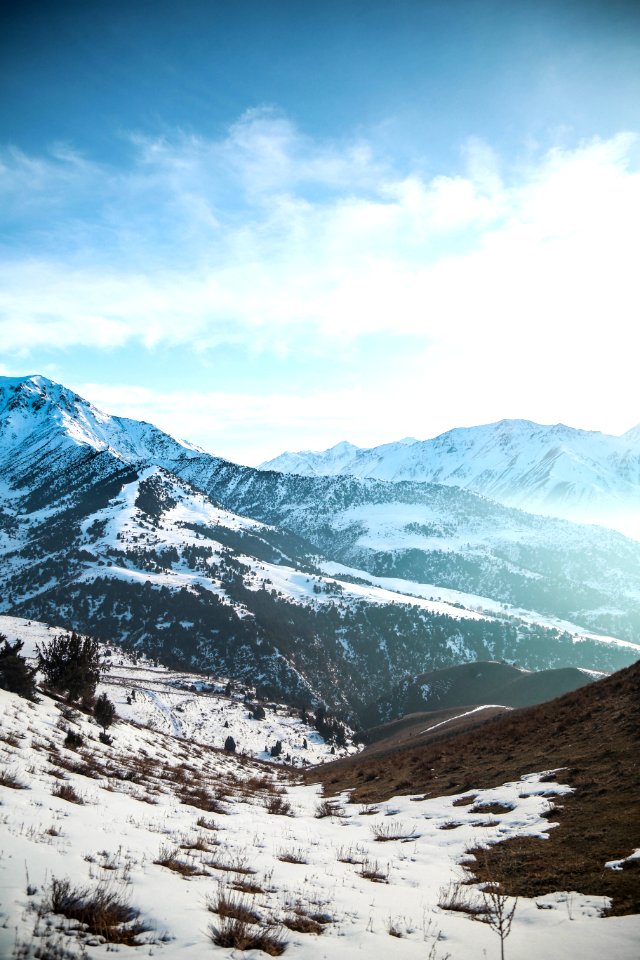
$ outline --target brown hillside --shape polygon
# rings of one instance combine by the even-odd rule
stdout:
[[[552,701],[496,716],[468,731],[447,731],[446,725],[438,739],[421,746],[399,744],[394,737],[365,749],[364,753],[307,771],[307,781],[323,783],[326,794],[350,790],[354,802],[380,802],[396,794],[419,793],[441,795],[494,786],[532,772],[561,768],[558,779],[571,785],[575,792],[561,801],[552,817],[560,825],[550,830],[549,841],[521,840],[501,844],[504,853],[489,862],[489,869],[499,870],[505,890],[515,895],[535,896],[555,890],[573,890],[613,898],[612,913],[640,912],[640,860],[620,872],[603,868],[606,861],[625,858],[640,846],[640,778],[638,769],[640,740],[640,663]]]

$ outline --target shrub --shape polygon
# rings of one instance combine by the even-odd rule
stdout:
[[[340,805],[334,801],[324,800],[319,802],[316,808],[315,817],[319,819],[334,816],[340,816],[344,812]]]
[[[53,796],[58,797],[67,801],[81,805],[85,802],[70,784],[56,784],[51,792]]]
[[[209,935],[215,945],[234,948],[244,951],[249,950],[260,950],[270,956],[279,956],[284,952],[286,944],[283,940],[281,931],[262,925],[256,925],[231,917],[222,917],[219,926],[211,925]]]
[[[137,920],[139,913],[129,905],[125,897],[113,887],[107,884],[101,885],[92,891],[87,888],[72,885],[70,879],[60,879],[53,877],[43,908],[46,912],[62,915],[69,919],[77,921],[84,925],[89,933],[99,936],[109,943],[119,943],[135,946],[137,936],[146,930]]]
[[[279,794],[277,794],[266,797],[264,801],[264,805],[268,813],[275,815],[292,816],[293,814],[292,808],[290,803],[286,798]]]
[[[81,734],[70,729],[68,729],[65,738],[64,742],[64,746],[71,749],[75,749],[83,745],[83,738]]]
[[[224,747],[225,751],[230,752],[235,752],[236,748],[236,743],[233,737],[230,734],[225,741]]]
[[[28,666],[26,659],[20,652],[25,644],[19,639],[12,645],[3,634],[0,635],[0,687],[31,701],[36,701],[36,688],[35,679],[36,669]]]

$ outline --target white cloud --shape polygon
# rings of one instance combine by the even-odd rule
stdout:
[[[478,420],[506,398],[525,409],[531,393],[554,395],[559,411],[579,409],[595,417],[601,404],[635,407],[631,387],[638,348],[637,252],[640,248],[639,138],[629,133],[543,154],[534,162],[508,165],[483,144],[472,141],[465,147],[466,171],[427,178],[413,170],[398,170],[374,156],[367,143],[320,143],[302,135],[287,119],[267,110],[246,114],[219,141],[181,135],[172,140],[132,139],[133,162],[126,172],[87,161],[65,146],[43,159],[7,150],[0,159],[0,186],[16,236],[0,267],[0,334],[7,355],[41,345],[58,347],[187,344],[203,352],[224,343],[252,350],[331,353],[337,346],[375,334],[392,337],[402,333],[424,343],[425,352],[408,366],[421,382],[410,398],[418,406],[438,390],[451,406],[447,425],[468,420],[455,398],[465,385],[477,398]],[[219,400],[230,419],[237,410],[255,419],[254,400],[234,396],[233,401]],[[332,403],[316,392],[312,403],[296,398],[306,417],[314,419],[315,402]],[[289,401],[274,400],[268,415],[283,418]],[[389,372],[402,390],[407,371]],[[348,435],[342,396],[340,437]]]

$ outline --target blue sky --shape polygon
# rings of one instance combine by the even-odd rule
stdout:
[[[426,438],[451,427],[517,416],[621,433],[640,420],[636,388],[639,327],[636,254],[640,247],[640,4],[628,2],[348,2],[56,2],[23,2],[0,25],[0,373],[43,373],[74,387],[108,411],[144,418],[232,459],[253,464],[288,449],[325,447],[345,438],[365,446],[411,435]]]

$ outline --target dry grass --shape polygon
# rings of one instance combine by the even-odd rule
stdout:
[[[494,814],[495,815],[503,814],[511,812],[515,807],[511,804],[498,802],[498,801],[487,803],[479,803],[470,808],[470,813]]]
[[[358,872],[360,876],[373,882],[388,883],[388,871],[385,873],[379,864],[377,860],[372,860],[367,858],[362,861],[361,868]]]
[[[461,797],[453,801],[452,806],[457,807],[467,806],[473,804],[477,798],[477,794],[469,794],[469,795]]]
[[[283,862],[295,864],[304,864],[308,863],[303,847],[298,849],[282,850],[277,854],[277,859]]]
[[[247,896],[227,891],[220,891],[216,895],[208,897],[206,902],[208,910],[222,917],[234,919],[247,924],[256,924],[261,922],[260,916],[255,910]]]
[[[351,790],[353,802],[380,803],[399,793],[400,783],[409,782],[406,793],[437,796],[495,787],[536,770],[563,768],[556,778],[571,785],[575,792],[563,798],[563,808],[553,812],[559,823],[544,842],[532,837],[506,841],[508,864],[503,865],[503,884],[507,894],[534,897],[562,889],[613,898],[612,914],[640,913],[640,869],[602,870],[605,861],[627,857],[640,843],[640,775],[637,760],[637,732],[640,727],[640,663],[550,702],[498,715],[470,731],[448,733],[444,727],[439,738],[419,748],[393,742],[375,744],[376,753],[365,752],[305,772],[306,782],[323,783],[334,793]]]
[[[28,789],[28,786],[20,781],[18,777],[10,770],[6,768],[2,768],[0,771],[0,786],[4,786],[13,789]]]
[[[179,848],[173,847],[163,846],[160,850],[158,858],[153,862],[159,865],[163,866],[179,874],[184,877],[201,876],[208,875],[206,871],[200,866],[187,862],[179,857]]]
[[[211,925],[209,934],[213,943],[221,947],[234,948],[242,951],[251,950],[260,950],[270,956],[279,956],[284,952],[286,944],[283,939],[281,931],[261,924],[257,925],[230,917],[222,917],[218,926]]]
[[[450,882],[448,885],[440,889],[438,905],[444,910],[464,913],[473,917],[479,917],[487,913],[488,909],[482,900],[478,898],[476,894],[467,889],[459,882]]]
[[[52,878],[48,894],[42,908],[44,912],[60,915],[83,924],[86,931],[102,938],[107,942],[137,946],[137,937],[147,929],[138,921],[139,912],[132,908],[128,902],[126,895],[109,884],[102,884],[93,890],[83,887],[72,885],[69,879]]]
[[[399,821],[393,821],[386,823],[374,824],[371,829],[373,837],[377,842],[398,841],[407,841],[416,839],[417,835],[413,831],[409,830]]]
[[[85,804],[83,799],[69,783],[62,783],[60,784],[56,784],[51,791],[52,795],[66,801],[80,805]]]

